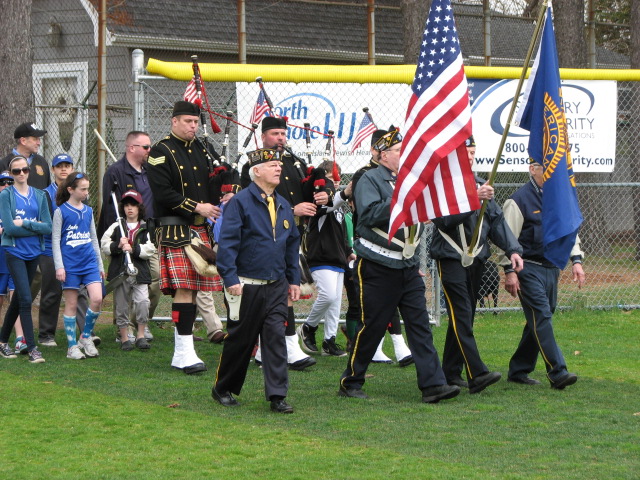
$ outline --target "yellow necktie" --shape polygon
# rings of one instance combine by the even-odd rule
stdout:
[[[274,200],[272,196],[268,196],[267,199],[268,208],[271,219],[272,227],[275,228],[276,224],[276,212]]]

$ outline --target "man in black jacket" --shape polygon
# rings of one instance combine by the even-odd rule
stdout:
[[[522,249],[505,221],[502,211],[494,199],[494,189],[481,178],[476,176],[478,198],[489,203],[481,220],[477,211],[437,218],[433,220],[435,227],[431,248],[431,256],[436,260],[446,301],[449,321],[443,354],[442,368],[449,384],[469,388],[469,393],[478,393],[501,378],[500,372],[491,372],[481,360],[473,332],[473,323],[476,306],[476,295],[479,289],[484,264],[490,255],[488,239],[504,250],[515,271],[522,270]],[[468,255],[469,244],[477,222],[482,222],[476,250],[472,256]],[[463,364],[466,368],[468,382],[464,381],[461,376]],[[467,142],[467,147],[475,144],[472,136]],[[470,155],[470,163],[474,162]]]
[[[31,170],[29,174],[28,183],[32,187],[44,190],[51,182],[50,169],[46,160],[38,152],[41,145],[41,139],[48,131],[38,129],[34,123],[26,122],[17,127],[14,132],[14,137],[16,141],[16,145],[11,153],[4,157],[0,162],[0,171],[4,171],[8,169],[9,162],[14,156],[19,155],[24,156],[27,160]]]

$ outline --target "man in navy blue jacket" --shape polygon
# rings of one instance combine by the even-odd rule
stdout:
[[[262,367],[265,383],[265,396],[271,403],[271,410],[278,413],[293,413],[293,409],[285,400],[288,389],[287,347],[285,340],[285,326],[288,316],[287,300],[298,301],[300,293],[300,277],[298,265],[299,237],[290,204],[274,190],[279,183],[282,169],[277,150],[261,149],[249,154],[251,184],[233,197],[226,206],[219,239],[217,268],[224,281],[227,299],[240,301],[238,320],[233,320],[233,313],[227,323],[228,334],[225,341],[212,391],[212,397],[224,406],[235,406],[239,404],[232,394],[239,394],[243,385],[254,345],[260,335],[262,348]]]

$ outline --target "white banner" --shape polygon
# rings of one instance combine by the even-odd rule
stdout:
[[[615,81],[589,81],[567,80],[562,82],[562,90],[568,127],[572,161],[575,172],[613,172],[615,164],[617,109],[617,86]],[[470,89],[474,98],[472,106],[473,131],[476,144],[475,171],[491,171],[506,123],[517,84],[517,80],[507,80],[495,81],[476,80],[470,82]],[[528,132],[512,124],[502,154],[498,172],[528,171],[528,155],[527,150],[529,139]]]
[[[335,137],[336,158],[344,173],[352,173],[370,160],[370,137],[354,153],[350,153],[359,126],[364,114],[361,108],[368,107],[378,128],[387,129],[392,125],[403,127],[406,110],[411,92],[409,84],[394,84],[266,83],[265,87],[278,115],[288,117],[288,145],[306,160],[305,132],[302,128],[304,123],[310,123],[313,129],[325,133],[333,129]],[[562,81],[563,93],[574,168],[575,172],[613,172],[615,163],[617,108],[617,86],[615,81]],[[475,171],[490,171],[493,165],[518,80],[473,80],[469,81],[472,105],[473,131],[477,146]],[[499,172],[528,171],[528,132],[512,125],[503,153]],[[259,93],[258,83],[237,83],[238,121],[248,124]],[[326,138],[320,134],[311,132],[311,153],[314,165],[318,165],[325,154]],[[260,128],[257,132],[258,145],[252,141],[248,147],[248,151],[260,147]],[[247,131],[241,128],[238,138],[240,144],[245,140]]]
[[[344,173],[352,173],[370,160],[370,137],[365,140],[355,152],[351,154],[353,142],[364,114],[363,107],[368,107],[378,129],[388,129],[389,125],[402,126],[411,92],[409,85],[399,84],[372,84],[288,83],[266,83],[265,88],[274,105],[275,112],[279,115],[288,117],[288,145],[298,154],[306,160],[306,151],[305,132],[302,128],[304,123],[309,123],[313,129],[323,133],[333,130],[335,138],[336,158]],[[238,105],[238,118],[241,123],[248,124],[259,93],[258,83],[238,83],[236,88]],[[319,165],[325,153],[326,139],[322,134],[311,132],[311,153],[314,165]],[[240,129],[239,143],[243,142],[247,134],[245,129]],[[248,147],[249,151],[257,148],[254,141]],[[260,128],[257,132],[258,143],[260,147]]]

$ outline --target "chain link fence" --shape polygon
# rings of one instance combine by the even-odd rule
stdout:
[[[640,102],[640,92],[634,82],[618,82],[618,123],[616,143],[617,158],[615,172],[608,174],[577,174],[578,192],[585,221],[581,235],[586,256],[584,265],[588,278],[587,286],[579,291],[571,281],[569,268],[564,271],[560,285],[559,304],[564,307],[584,308],[615,307],[636,308],[640,306],[639,279],[640,239],[640,175],[636,159],[638,136],[634,115]],[[90,202],[94,208],[98,206],[97,147],[93,130],[97,124],[97,56],[95,20],[91,15],[91,3],[74,0],[34,0],[32,16],[33,48],[33,77],[37,124],[49,132],[44,138],[41,152],[48,160],[59,153],[70,153],[79,168],[87,172],[91,181]],[[169,132],[172,104],[184,94],[186,83],[149,75],[132,76],[132,46],[109,45],[107,49],[107,127],[105,139],[117,158],[122,155],[126,133],[134,129],[146,130],[155,142]],[[469,65],[482,65],[490,55],[493,65],[518,65],[527,45],[516,45],[514,39],[503,37],[521,18],[498,15],[492,15],[490,48],[464,58]],[[230,110],[241,123],[248,123],[248,118],[238,118],[238,105],[256,102],[257,86],[245,86],[243,99],[236,96],[239,90],[234,82],[220,82],[208,85],[208,94],[212,109],[222,113]],[[397,38],[385,40],[381,25],[394,25],[400,32],[402,25],[400,9],[395,2],[383,1],[376,12],[376,23],[379,30],[378,52],[389,61],[397,56]],[[482,43],[483,32],[476,7],[483,2],[455,2],[454,7],[462,43]],[[188,61],[191,53],[198,53],[202,62],[236,62],[236,53],[204,51],[191,52],[155,45],[144,51],[147,56],[169,61]],[[497,200],[500,204],[528,179],[525,173],[498,173],[496,186]],[[348,182],[351,174],[367,160],[364,145],[356,156],[344,155],[338,159],[344,173],[341,184]],[[440,306],[431,263],[423,253],[423,267],[428,288],[427,305]],[[126,16],[130,6],[120,4],[111,6],[112,12],[119,12],[118,23],[128,26],[130,35],[143,35],[147,30]],[[597,66],[622,67],[629,65],[626,57],[597,49]],[[229,158],[235,158],[237,147],[247,135],[245,128],[232,123],[228,151]],[[519,303],[500,290],[498,308],[519,308]],[[263,63],[318,63],[305,57],[281,59],[274,57]],[[314,164],[319,163],[325,143],[316,138],[314,145]],[[385,128],[393,121],[400,122],[404,115],[391,113],[380,127]],[[377,103],[396,112],[393,99],[380,98]],[[304,2],[287,1],[282,7],[312,8]],[[261,14],[257,3],[248,2],[248,16]],[[217,151],[221,151],[222,135],[212,135],[211,140]],[[351,100],[363,106],[374,102],[363,95]],[[169,310],[170,299],[163,299],[160,315]],[[298,310],[299,317],[308,311],[308,303]],[[326,6],[328,11],[343,8],[339,4]],[[366,2],[362,2],[362,14],[366,15]],[[366,46],[366,37],[358,42]],[[286,91],[276,95],[284,98]],[[222,127],[225,120],[218,118]]]

